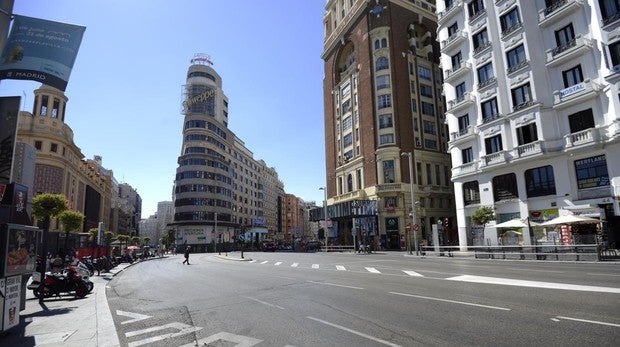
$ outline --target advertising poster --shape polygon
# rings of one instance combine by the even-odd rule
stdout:
[[[2,330],[5,331],[19,324],[19,307],[20,301],[21,285],[20,276],[14,276],[6,278],[5,283],[5,288],[3,293],[4,297],[3,328]]]
[[[12,224],[4,224],[1,229],[0,235],[4,241],[5,259],[2,259],[2,269],[5,277],[15,275],[32,272],[36,269],[36,248],[38,228]]]
[[[561,227],[560,225],[560,235],[561,241],[563,245],[571,245],[572,243],[572,235],[571,231],[570,226],[566,225],[562,225]]]
[[[81,42],[86,27],[35,18],[18,15],[14,15],[12,28],[0,60],[0,79],[31,80],[46,84],[61,90],[65,91]]]
[[[0,184],[7,184],[10,182],[11,168],[13,158],[19,110],[21,97],[17,96],[15,97],[0,97]],[[0,201],[1,199],[5,188],[0,187]]]

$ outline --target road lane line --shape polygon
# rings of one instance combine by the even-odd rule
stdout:
[[[475,283],[494,284],[514,286],[531,287],[535,288],[556,289],[566,290],[583,291],[594,292],[615,293],[620,294],[620,288],[579,285],[560,283],[544,282],[512,279],[491,277],[467,275],[464,275],[448,278],[446,280],[458,281]]]
[[[268,263],[268,261],[264,261],[259,264],[264,264]]]
[[[424,299],[444,302],[453,303],[471,306],[500,310],[509,311],[512,309],[502,307],[492,306],[472,303],[466,302],[457,301],[430,297],[416,295],[403,293],[393,292],[388,292],[391,294],[404,296]]]
[[[620,274],[613,274],[597,273],[586,273],[587,275],[604,276],[620,277]]]
[[[343,287],[345,288],[362,290],[365,288],[350,286],[337,284],[326,282],[308,281],[307,282],[315,284],[330,285],[330,286]]]
[[[256,261],[257,260],[253,260],[249,261],[249,263],[255,263]]]
[[[522,271],[531,272],[537,272],[554,273],[565,273],[564,271],[548,270],[539,270],[527,268],[516,268],[508,267],[505,269],[512,270]]]
[[[375,268],[373,267],[365,267],[365,269],[369,272],[373,273],[377,273],[380,274],[381,272]]]
[[[273,265],[277,266],[282,264],[282,262],[277,262]]]
[[[317,318],[309,316],[307,318],[326,325],[357,335],[389,346],[396,347],[401,347],[400,345],[392,343],[388,341],[380,339],[376,337],[360,332],[346,327]]]
[[[414,271],[406,270],[401,270],[405,273],[410,276],[419,277],[424,277],[424,276]]]
[[[336,265],[336,269],[340,271],[346,271],[346,268],[344,266],[340,265]]]
[[[290,266],[293,267],[298,267],[299,263],[294,263]]]
[[[283,310],[285,310],[285,308],[278,305],[267,303],[269,302],[262,301],[258,299],[246,296],[241,296],[243,297],[257,302],[268,306],[277,308]]]
[[[611,323],[605,322],[597,321],[582,319],[575,318],[563,316],[556,316],[556,318],[561,319],[570,320],[574,321],[590,323],[595,324],[603,325],[615,327],[620,327],[620,324]]]
[[[319,264],[312,264],[312,268],[315,269],[319,269]]]

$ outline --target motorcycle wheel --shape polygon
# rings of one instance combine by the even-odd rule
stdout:
[[[88,289],[86,285],[87,284],[81,283],[79,284],[78,284],[75,290],[75,296],[79,298],[83,298],[88,293]]]
[[[86,282],[87,291],[88,293],[92,292],[92,291],[94,288],[94,283],[92,282]]]

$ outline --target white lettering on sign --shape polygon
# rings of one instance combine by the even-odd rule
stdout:
[[[565,97],[581,91],[586,89],[585,88],[585,84],[586,83],[583,82],[579,83],[564,89],[560,91],[560,97],[563,98]]]

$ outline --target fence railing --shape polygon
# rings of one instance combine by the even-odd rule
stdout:
[[[612,259],[615,253],[608,252],[603,249],[601,245],[593,244],[559,245],[548,244],[550,245],[514,245],[498,246],[468,246],[468,251],[473,253],[474,257],[478,259],[502,259],[525,260],[590,261],[595,261]],[[459,246],[443,246],[439,248],[439,256],[451,256],[455,253],[461,253]],[[422,247],[423,252],[436,252],[435,247]]]

